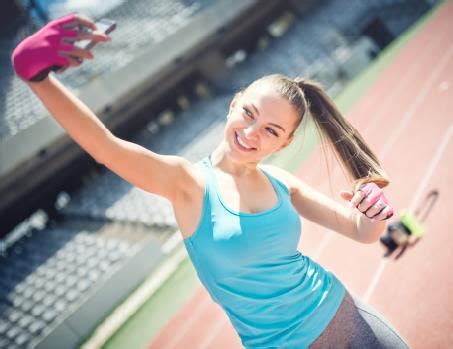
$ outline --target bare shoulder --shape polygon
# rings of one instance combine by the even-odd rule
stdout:
[[[276,178],[284,184],[288,189],[291,195],[294,193],[297,188],[299,188],[302,182],[294,175],[288,171],[280,167],[274,165],[268,164],[260,164],[260,167]]]

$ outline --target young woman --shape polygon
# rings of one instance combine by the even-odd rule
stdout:
[[[210,156],[195,164],[177,156],[164,156],[114,136],[90,110],[56,79],[46,74],[53,66],[68,67],[80,65],[81,60],[94,58],[91,52],[74,47],[74,41],[88,39],[100,42],[110,40],[107,36],[96,32],[94,22],[77,15],[70,15],[51,22],[17,46],[12,57],[16,73],[26,82],[68,134],[96,160],[134,185],[166,198],[171,202],[184,243],[200,278],[214,301],[221,304],[246,348],[405,348],[409,347],[385,319],[368,306],[353,297],[333,274],[297,250],[301,230],[300,215],[362,243],[376,242],[385,227],[385,221],[394,213],[381,190],[388,182],[378,160],[355,129],[341,116],[332,101],[317,83],[302,79],[293,79],[280,75],[268,75],[256,81],[232,98],[222,141]],[[262,159],[289,145],[302,119],[310,113],[329,141],[355,183],[353,193],[343,192],[342,197],[350,201],[350,206],[343,206],[315,190],[284,170],[273,166],[259,164]],[[93,29],[92,33],[80,33],[82,27]]]

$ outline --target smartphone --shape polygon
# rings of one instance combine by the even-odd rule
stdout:
[[[107,18],[103,18],[96,22],[95,22],[97,29],[97,31],[103,32],[104,34],[108,34],[112,32],[116,27],[116,22]],[[86,39],[88,40],[82,40],[75,42],[75,45],[80,48],[85,50],[89,50],[93,48],[96,44],[97,42],[90,40]],[[88,32],[91,30],[89,30],[85,27],[84,27],[80,30],[83,32]]]

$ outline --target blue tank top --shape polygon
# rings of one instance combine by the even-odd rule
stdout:
[[[306,348],[321,334],[335,314],[341,303],[345,292],[344,286],[332,273],[298,251],[297,247],[301,231],[300,217],[292,204],[288,189],[282,182],[261,169],[269,179],[278,196],[278,203],[273,208],[257,213],[238,212],[230,208],[222,199],[210,159],[207,157],[200,161],[205,174],[205,188],[201,219],[194,233],[188,238],[184,239],[184,243],[199,278],[213,300],[223,308],[240,338],[245,348]]]

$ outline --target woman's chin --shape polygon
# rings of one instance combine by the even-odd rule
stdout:
[[[241,152],[235,149],[229,149],[229,153],[228,155],[237,162],[244,163],[249,163],[254,162],[258,163],[261,159],[256,152],[254,153],[247,153]]]

